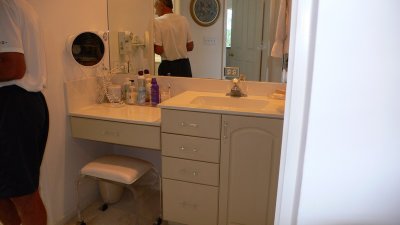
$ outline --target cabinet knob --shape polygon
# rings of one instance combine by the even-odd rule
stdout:
[[[186,208],[197,209],[197,204],[192,203],[184,201],[180,203],[183,208]]]
[[[198,150],[195,148],[193,148],[193,152],[197,152]]]
[[[179,148],[181,151],[185,150],[185,148],[186,147],[182,146]]]
[[[181,127],[185,127],[188,126],[194,128],[200,127],[199,126],[199,125],[195,123],[189,123],[181,122],[179,123]]]
[[[193,176],[197,176],[198,174],[198,172],[194,171],[193,170],[193,174],[192,172]]]
[[[114,131],[107,130],[103,131],[103,135],[110,136],[119,137],[120,135],[118,131]]]
[[[192,123],[188,124],[188,125],[193,128],[196,128],[200,125],[193,123]]]

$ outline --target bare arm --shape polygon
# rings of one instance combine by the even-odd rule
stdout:
[[[161,55],[164,51],[163,47],[164,46],[154,45],[154,52],[159,55]]]
[[[188,42],[186,45],[187,51],[192,51],[194,48],[194,42],[192,41],[193,42]]]
[[[0,82],[13,80],[20,79],[24,76],[26,70],[26,66],[24,56],[25,55],[21,53],[11,52],[8,52],[4,53],[0,53]]]

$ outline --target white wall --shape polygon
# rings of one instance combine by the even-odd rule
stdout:
[[[68,36],[87,30],[107,30],[106,9],[107,9],[106,0],[96,0],[80,1],[76,0],[62,1],[40,0],[30,0],[32,4],[37,11],[41,19],[44,32],[48,74],[48,87],[44,90],[50,113],[50,130],[43,164],[41,170],[41,192],[45,202],[46,207],[48,211],[49,225],[61,223],[68,217],[75,213],[75,181],[79,173],[79,169],[87,162],[91,160],[98,155],[104,153],[107,145],[86,141],[79,140],[71,138],[70,132],[69,121],[66,112],[66,108],[63,83],[67,78],[85,76],[84,72],[76,67],[68,57],[65,50],[65,42]],[[93,197],[93,192],[90,192],[88,198]]]
[[[193,51],[188,53],[191,64],[193,76],[199,78],[214,78],[221,79],[223,60],[222,49],[224,38],[223,30],[224,18],[223,5],[226,0],[220,0],[221,6],[220,14],[216,22],[212,26],[206,27],[201,26],[195,23],[190,14],[190,0],[180,0],[175,2],[179,4],[179,13],[187,18],[189,22],[195,47]],[[215,39],[215,45],[206,45],[204,39]]]
[[[303,117],[307,128],[296,135],[305,137],[304,160],[302,177],[297,218],[289,224],[310,225],[326,225],[369,224],[373,225],[400,224],[400,205],[400,118],[399,89],[400,79],[398,66],[400,47],[400,13],[400,2],[396,0],[380,1],[367,1],[355,0],[343,2],[334,0],[317,1],[298,0],[300,7],[308,2],[318,2],[318,17],[316,21],[316,40],[309,49],[295,49],[306,52],[314,49],[313,69],[303,81],[312,78],[312,88],[310,92],[309,118]],[[296,37],[298,46],[308,46],[301,41],[313,39],[312,35],[308,37]],[[291,79],[295,88],[298,80],[295,67]],[[287,152],[291,152],[290,145],[294,138],[289,135]],[[290,121],[285,132],[293,130]],[[295,25],[299,30],[303,24],[299,23]],[[284,225],[290,223],[278,223]]]
[[[114,0],[109,2],[108,9],[110,36],[110,57],[112,67],[116,61],[125,62],[130,60],[131,62],[130,72],[136,74],[138,69],[150,69],[152,74],[154,74],[153,64],[154,59],[153,50],[153,38],[149,36],[149,44],[146,48],[140,47],[133,47],[130,53],[123,55],[119,55],[118,40],[118,31],[136,31],[132,33],[137,36],[145,43],[145,32],[152,34],[154,13],[152,13],[153,9],[153,1],[146,1],[146,5],[143,0]]]

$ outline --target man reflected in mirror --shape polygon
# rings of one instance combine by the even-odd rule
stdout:
[[[157,71],[159,75],[175,76],[188,77],[192,77],[191,66],[187,53],[193,50],[194,46],[189,27],[189,23],[186,17],[173,13],[173,5],[172,0],[156,0],[154,6],[156,13],[158,16],[154,22],[154,50],[156,54],[160,55],[162,60]]]

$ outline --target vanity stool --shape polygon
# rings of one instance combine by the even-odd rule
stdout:
[[[78,217],[80,225],[86,225],[81,215],[81,211],[79,205],[79,184],[83,178],[88,177],[98,180],[100,194],[104,203],[101,210],[105,211],[108,207],[108,204],[110,204],[118,202],[122,196],[125,187],[131,191],[135,200],[135,191],[131,185],[141,178],[144,175],[150,171],[154,171],[158,178],[161,186],[160,176],[159,174],[150,162],[140,159],[132,157],[119,155],[105,155],[85,165],[80,171],[81,175],[78,180],[77,185],[77,189],[78,199],[77,203]],[[154,223],[159,225],[161,222],[161,217]],[[160,188],[160,203],[161,201],[161,187]]]

